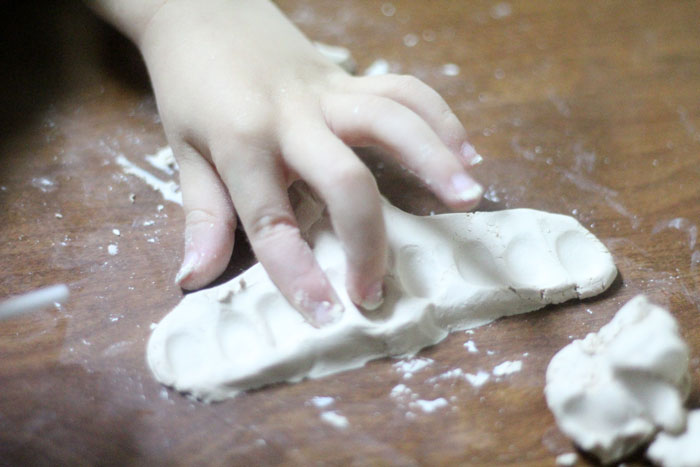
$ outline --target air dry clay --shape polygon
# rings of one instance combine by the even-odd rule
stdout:
[[[620,309],[611,322],[601,328],[599,332],[588,334],[583,340],[576,340],[561,350],[553,357],[547,370],[545,393],[548,404],[561,430],[583,449],[596,455],[603,463],[608,464],[623,458],[651,439],[660,429],[668,433],[659,436],[649,450],[649,457],[666,466],[700,466],[700,456],[684,457],[699,452],[696,440],[693,448],[688,447],[693,439],[700,441],[700,421],[693,415],[686,434],[681,434],[686,428],[686,414],[683,404],[689,392],[688,348],[679,335],[676,321],[668,311],[651,303],[643,296],[637,296]],[[685,458],[689,463],[678,461]]]
[[[503,316],[533,311],[551,303],[593,296],[607,289],[617,274],[612,258],[603,244],[571,217],[526,209],[419,217],[404,212],[385,202],[383,208],[390,248],[389,271],[385,281],[385,300],[381,309],[363,313],[352,304],[345,290],[345,257],[341,243],[334,234],[323,206],[303,187],[294,188],[302,200],[296,212],[305,235],[346,309],[338,321],[318,329],[310,325],[286,302],[259,263],[223,285],[188,295],[156,326],[147,346],[147,361],[158,381],[206,401],[232,397],[241,391],[283,381],[291,382],[319,377],[363,366],[367,361],[387,356],[408,356],[445,338],[450,331],[478,327]]]
[[[687,423],[685,432],[677,434],[663,432],[658,435],[654,441],[649,447],[647,453],[647,457],[655,463],[664,467],[696,467],[700,466],[700,410],[697,409],[690,412],[687,417]]]

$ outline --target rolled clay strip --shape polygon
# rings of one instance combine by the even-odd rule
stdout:
[[[343,249],[322,209],[307,195],[297,211],[317,259],[339,295],[345,310],[340,321],[321,328],[311,327],[277,290],[259,263],[223,285],[188,295],[157,325],[148,344],[147,361],[155,377],[162,383],[207,401],[233,397],[240,391],[279,382],[319,377],[363,366],[367,361],[383,357],[410,355],[445,338],[450,331],[477,327],[501,317],[536,310],[548,304],[600,294],[611,284],[617,273],[612,257],[603,244],[571,217],[527,209],[438,215],[427,217],[412,216],[386,203],[383,208],[390,248],[389,271],[385,281],[385,301],[381,308],[373,312],[360,312],[351,302],[344,287],[346,263]]]

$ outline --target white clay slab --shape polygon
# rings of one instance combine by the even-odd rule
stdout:
[[[589,334],[583,340],[576,340],[558,352],[552,359],[547,369],[545,393],[547,402],[561,430],[583,449],[594,454],[605,464],[619,460],[631,453],[653,436],[660,427],[675,434],[685,428],[685,413],[683,403],[689,393],[688,348],[679,335],[676,321],[668,311],[647,301],[644,296],[637,296],[622,307],[611,321],[598,332]]]
[[[445,338],[450,331],[477,327],[503,316],[531,311],[552,303],[598,295],[610,285],[617,273],[611,255],[601,243],[572,217],[525,209],[421,217],[410,215],[386,203],[383,208],[390,248],[389,271],[385,283],[385,302],[378,311],[361,313],[351,302],[345,290],[345,259],[342,247],[330,228],[330,223],[308,196],[296,212],[318,259],[339,295],[346,311],[338,322],[320,329],[310,326],[276,289],[259,263],[225,284],[188,295],[159,323],[148,343],[147,359],[154,376],[162,383],[207,401],[233,397],[240,391],[279,382],[319,377],[363,366],[367,361],[387,356],[408,356]]]

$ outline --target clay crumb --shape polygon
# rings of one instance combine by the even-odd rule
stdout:
[[[565,453],[560,455],[556,457],[556,465],[562,467],[569,467],[573,466],[577,463],[578,459],[578,455],[574,452]]]
[[[336,401],[333,397],[325,396],[314,396],[310,401],[311,404],[318,408],[323,408],[327,407],[331,405]]]
[[[494,367],[493,371],[493,375],[498,377],[507,375],[518,372],[522,369],[522,362],[519,360],[515,361],[506,361]]]
[[[339,429],[346,429],[349,425],[348,419],[344,416],[335,411],[326,411],[322,412],[320,416],[321,420]]]
[[[475,344],[472,340],[470,340],[464,343],[464,347],[466,348],[469,353],[478,353],[478,350]]]
[[[488,381],[490,377],[489,373],[480,370],[478,373],[474,374],[466,373],[465,377],[470,384],[475,387],[480,387]]]
[[[420,408],[423,412],[428,413],[434,413],[437,409],[445,407],[449,404],[446,399],[442,397],[432,400],[417,400],[411,404],[412,409],[414,405]]]
[[[446,76],[455,76],[459,75],[460,71],[460,67],[456,64],[452,63],[445,63],[441,68],[441,73]]]
[[[398,362],[393,365],[397,372],[403,373],[403,379],[408,379],[412,378],[414,373],[420,371],[435,362],[431,359],[425,358],[415,358],[417,359],[406,360],[402,360]]]

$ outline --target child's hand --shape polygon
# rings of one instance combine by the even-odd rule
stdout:
[[[348,263],[347,288],[352,301],[369,311],[381,305],[387,246],[378,190],[373,176],[349,146],[380,145],[420,178],[449,206],[463,211],[475,207],[483,191],[464,170],[479,158],[467,141],[464,128],[439,95],[419,80],[405,76],[352,77],[323,58],[308,41],[270,2],[258,0],[170,0],[159,8],[137,39],[147,62],[165,131],[179,163],[186,221],[185,260],[176,280],[184,289],[200,288],[216,278],[227,266],[233,246],[237,212],[256,255],[284,296],[316,326],[332,321],[341,310],[339,300],[300,233],[287,193],[287,186],[298,177],[304,180],[326,201],[334,229],[344,246]]]

